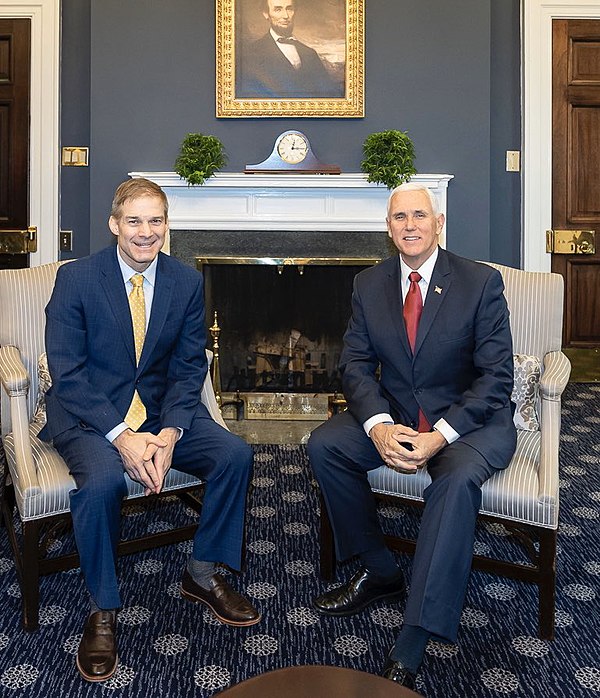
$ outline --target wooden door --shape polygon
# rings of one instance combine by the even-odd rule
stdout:
[[[565,321],[563,342],[565,347],[593,350],[600,348],[600,20],[553,20],[553,214],[553,229],[595,231],[595,254],[552,254],[552,270],[562,274],[565,280]],[[579,235],[580,240],[591,240],[591,234]],[[586,251],[585,243],[579,251]]]
[[[28,192],[29,170],[30,56],[30,19],[0,19],[0,268],[20,268],[28,266],[28,254],[17,254],[7,253],[15,244],[15,234],[2,232],[8,230],[27,230],[29,223],[29,207]]]

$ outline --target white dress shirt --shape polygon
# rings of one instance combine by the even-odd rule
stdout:
[[[438,255],[438,247],[434,251],[418,270],[414,270],[409,267],[400,256],[402,301],[404,302],[410,286],[410,281],[409,276],[412,271],[418,271],[421,277],[419,284],[422,298],[424,304],[426,297],[430,282]],[[444,419],[440,419],[432,427],[441,433],[449,444],[456,441],[460,436]],[[384,413],[379,413],[366,420],[363,425],[365,431],[369,436],[371,429],[378,423],[393,424],[394,422],[390,414]]]
[[[143,288],[145,304],[145,325],[147,330],[149,322],[154,291],[158,258],[157,256],[142,274],[144,278],[143,284]],[[117,258],[122,275],[126,291],[128,297],[131,292],[133,287],[131,279],[134,275],[140,273],[131,268],[123,259],[117,245]],[[113,428],[106,436],[111,443],[124,431],[129,428],[124,421]]]
[[[278,38],[295,39],[293,36],[287,37],[281,37],[270,28],[270,33],[280,51],[284,54],[285,57],[292,65],[296,69],[300,68],[301,64],[301,60],[296,45],[289,43],[279,43]]]

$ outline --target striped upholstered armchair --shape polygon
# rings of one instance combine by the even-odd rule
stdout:
[[[539,589],[539,636],[551,640],[554,634],[556,559],[556,544],[559,508],[559,444],[561,396],[570,376],[570,363],[561,350],[563,305],[563,278],[558,274],[527,272],[492,263],[502,273],[510,315],[515,367],[515,388],[512,396],[516,404],[517,449],[507,469],[499,471],[483,485],[480,518],[501,524],[524,543],[531,564],[523,564],[474,555],[473,568],[537,584]],[[426,468],[413,475],[403,475],[383,466],[370,473],[370,484],[377,497],[392,503],[422,505],[424,490],[431,481]],[[336,559],[326,509],[321,507],[321,572],[323,577],[332,578]],[[388,538],[389,547],[412,554],[415,547],[415,541],[398,538]]]
[[[38,439],[38,434],[45,421],[43,387],[46,377],[43,359],[44,349],[45,307],[53,289],[58,262],[29,269],[0,271],[0,369],[1,393],[0,412],[3,444],[6,456],[7,469],[2,500],[2,513],[13,551],[22,594],[23,622],[27,630],[38,628],[39,606],[39,576],[79,566],[77,553],[59,556],[45,556],[44,532],[61,520],[69,521],[69,491],[74,488],[74,483],[63,460],[51,445]],[[195,529],[195,524],[180,528],[157,532],[132,540],[122,541],[119,547],[120,555],[191,538]],[[170,469],[161,496],[176,494],[192,507],[199,509],[199,502],[192,494],[202,483],[192,476]],[[225,426],[215,399],[211,381],[208,375],[202,391],[202,398],[214,419]],[[143,488],[125,475],[128,487],[128,499],[143,498]],[[15,529],[14,520],[15,512],[21,523],[20,536]]]

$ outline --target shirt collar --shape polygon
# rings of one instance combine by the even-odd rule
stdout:
[[[271,28],[269,30],[271,35],[275,42],[278,42],[279,37],[280,38],[291,39],[295,41],[297,41],[297,40],[294,35],[290,35],[289,37],[282,37],[278,34]]]
[[[122,275],[124,283],[127,283],[138,272],[130,267],[122,258],[117,244],[116,248],[117,252],[117,258]],[[142,274],[147,282],[153,287],[155,286],[156,271],[158,260],[158,255]]]
[[[439,248],[437,245],[434,251],[427,260],[423,263],[419,269],[415,270],[411,269],[404,261],[399,254],[401,270],[401,278],[403,284],[407,283],[409,275],[412,271],[418,271],[424,281],[429,284],[438,255]]]

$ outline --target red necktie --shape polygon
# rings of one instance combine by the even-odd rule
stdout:
[[[409,274],[410,286],[404,302],[403,313],[409,342],[411,349],[414,353],[416,339],[418,327],[423,307],[423,303],[419,283],[422,277],[419,273],[414,271]],[[431,426],[420,408],[419,415],[418,432],[424,432],[431,431]]]

